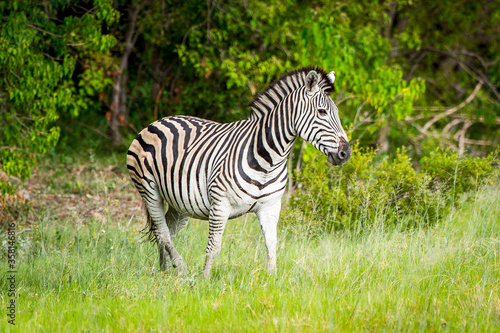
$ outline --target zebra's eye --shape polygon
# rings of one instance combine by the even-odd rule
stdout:
[[[326,109],[322,108],[319,108],[318,111],[319,115],[322,116],[326,116],[327,114],[327,113]]]

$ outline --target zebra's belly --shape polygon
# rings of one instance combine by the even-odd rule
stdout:
[[[284,192],[284,189],[270,193],[262,191],[256,195],[243,197],[232,191],[225,192],[223,199],[224,203],[223,205],[227,212],[229,219],[236,218],[250,212],[255,212],[263,208],[267,205],[281,199]],[[208,221],[211,207],[211,201],[208,197],[208,190],[204,196],[197,187],[190,193],[186,192],[184,196],[174,197],[173,193],[170,195],[166,195],[165,200],[169,206],[177,211],[194,218]]]
[[[169,200],[166,200],[167,203],[169,207],[169,209],[173,209],[178,212],[186,215],[193,218],[204,220],[208,220],[209,216],[209,210],[199,206],[194,205],[190,205],[190,203],[188,202],[183,202],[180,206],[178,202],[174,202]]]
[[[193,218],[204,220],[208,220],[210,212],[210,207],[201,207],[198,205],[192,205],[187,201],[181,203],[181,205],[176,201],[166,200],[168,206],[177,211]],[[228,207],[227,206],[228,214],[228,218],[231,219],[236,218],[250,212],[253,212],[258,203],[256,200],[249,202],[241,202],[243,201],[235,202]]]
[[[252,204],[249,204],[241,203],[237,206],[235,206],[231,207],[229,215],[229,219],[237,218],[238,217],[250,212],[252,212],[252,209],[256,206],[256,202]]]
[[[177,211],[189,216],[193,218],[204,220],[208,220],[209,218],[211,206],[210,204],[206,205],[194,204],[192,200],[188,200],[185,197],[183,201],[166,199],[167,204],[172,208]],[[228,218],[230,219],[238,217],[252,211],[257,205],[257,200],[231,200],[231,198],[226,198],[228,203],[224,205],[224,210],[227,210]],[[197,196],[195,195],[192,197],[199,197],[198,203],[202,201],[202,195]]]
[[[243,198],[241,196],[231,195],[233,193],[228,193],[228,199],[230,208],[229,218],[235,218],[250,212],[256,212],[259,210],[264,209],[269,205],[274,204],[276,200],[280,200],[284,193],[285,187],[277,190],[273,188],[269,188],[255,193],[251,196],[247,196]]]

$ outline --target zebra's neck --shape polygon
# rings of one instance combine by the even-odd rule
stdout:
[[[307,74],[314,69],[322,78],[318,84],[323,91],[328,93],[334,91],[334,87],[324,70],[314,67],[305,67],[298,70],[288,72],[257,95],[249,105],[251,109],[251,113],[247,120],[258,123],[257,130],[259,133],[256,137],[255,144],[259,153],[259,156],[272,166],[280,164],[285,160],[289,153],[297,136],[296,123],[300,116],[300,109],[304,107],[303,94],[300,93],[305,89],[305,83]]]
[[[304,86],[306,72],[308,68],[305,68],[299,71],[295,71],[288,73],[273,83],[267,88],[258,94],[255,98],[249,105],[251,108],[251,114],[249,117],[250,120],[255,120],[264,117],[275,110],[283,100],[299,89]]]
[[[270,112],[274,110],[282,100],[304,87],[307,75],[312,70],[316,71],[319,74],[321,78],[317,85],[326,93],[329,94],[335,90],[332,80],[324,70],[320,68],[312,66],[308,66],[300,69],[288,72],[272,83],[265,89],[257,94],[252,102],[248,103],[251,109],[251,113],[248,119],[251,120],[255,120],[263,117]],[[295,101],[290,105],[294,106],[299,101]]]
[[[281,101],[271,110],[262,115],[261,117],[251,118],[249,120],[257,124],[253,137],[253,146],[259,159],[263,159],[271,167],[279,166],[284,163],[292,147],[297,135],[293,122],[294,118],[292,114],[295,110],[291,110],[293,104],[288,100],[292,96],[287,96]]]
[[[258,156],[266,161],[271,167],[281,165],[287,157],[297,136],[294,124],[297,101],[293,101],[293,97],[297,98],[297,90],[303,89],[305,77],[303,71],[298,72],[294,72],[279,79],[258,95],[250,105],[252,112],[248,120],[257,123],[256,132],[254,138],[254,144],[256,148]]]

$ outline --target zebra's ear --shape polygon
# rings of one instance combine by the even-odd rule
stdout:
[[[312,70],[307,74],[306,79],[306,87],[309,92],[312,92],[316,87],[319,80],[319,76],[317,72],[313,70]]]
[[[334,84],[335,78],[335,73],[336,72],[332,71],[331,72],[327,74],[327,76],[331,82],[331,84]]]

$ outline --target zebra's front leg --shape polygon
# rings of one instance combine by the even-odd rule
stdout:
[[[219,208],[212,208],[209,219],[209,234],[206,252],[206,260],[203,272],[205,278],[209,277],[215,259],[220,252],[221,248],[222,238],[225,226],[227,222],[228,216],[228,209],[225,209],[219,206]]]
[[[267,261],[268,271],[270,274],[276,272],[276,258],[277,236],[277,225],[279,218],[281,207],[281,197],[278,200],[269,205],[264,206],[256,212],[256,214],[259,220],[264,237],[267,250]]]

